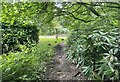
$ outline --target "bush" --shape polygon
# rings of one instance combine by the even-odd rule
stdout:
[[[29,80],[41,80],[43,76],[42,74],[46,71],[46,65],[45,67],[46,63],[48,63],[50,61],[53,55],[53,51],[51,47],[50,47],[47,49],[43,51],[42,52],[38,46],[40,46],[39,44],[35,46],[30,49],[26,47],[21,45],[21,46],[23,49],[23,51],[21,52],[17,52],[15,53],[11,52],[7,54],[9,55],[4,54],[1,56],[0,57],[1,59],[2,57],[2,65],[1,63],[0,68],[2,68],[2,78],[3,82],[10,81],[21,81],[19,80],[23,81],[22,80],[28,81],[27,80],[31,81]]]
[[[19,53],[9,53],[8,57],[7,55],[3,55],[2,58],[3,58],[2,69],[2,78],[3,82],[6,81],[11,81],[22,80],[20,79],[25,80],[32,80],[36,79],[36,77],[38,70],[37,72],[38,65],[39,65],[37,61],[37,57],[33,55],[30,55],[29,53],[29,55],[22,52],[17,52]]]
[[[87,31],[78,28],[76,29],[74,29],[71,35],[68,39],[68,42],[69,46],[67,50],[67,58],[71,60],[75,63],[77,64],[77,66],[82,68],[82,73],[88,77],[90,79],[95,79],[99,80],[112,79],[116,80],[120,79],[120,56],[120,39],[119,30],[117,28],[109,30],[98,29],[91,31],[85,30]]]
[[[39,38],[38,37],[38,32],[39,30],[35,27],[37,26],[25,25],[27,26],[19,25],[10,25],[10,26],[6,24],[2,23],[2,27],[3,31],[2,36],[3,46],[2,44],[3,48],[3,53],[7,53],[11,51],[13,52],[14,51],[21,51],[21,49],[19,47],[20,43],[22,45],[26,45],[28,47],[32,46],[29,44],[38,42]]]

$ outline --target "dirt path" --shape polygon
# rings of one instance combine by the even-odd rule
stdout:
[[[47,71],[45,75],[46,78],[44,79],[51,80],[83,80],[86,78],[82,77],[84,76],[80,74],[76,75],[79,71],[74,64],[71,64],[67,59],[66,61],[66,56],[63,50],[64,48],[64,43],[61,43],[61,44],[55,47],[56,51],[56,53],[55,57],[54,57],[52,62],[50,62],[52,63],[48,65]]]

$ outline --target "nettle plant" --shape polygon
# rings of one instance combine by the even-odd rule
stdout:
[[[74,30],[71,35],[69,39],[68,40],[69,48],[67,50],[67,58],[71,60],[78,65],[76,66],[82,68],[82,73],[88,77],[88,79],[95,79],[99,80],[112,79],[117,80],[115,79],[120,79],[120,56],[120,37],[117,27],[116,29],[112,29],[108,31],[108,30],[106,31],[102,29],[100,30],[95,30],[90,33],[89,31],[87,32],[83,31],[85,32],[83,34],[82,30],[77,28],[77,30]]]

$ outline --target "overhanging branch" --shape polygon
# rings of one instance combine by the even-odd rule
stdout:
[[[117,6],[105,5],[95,4],[83,3],[84,2],[80,3],[82,2],[76,2],[79,4],[92,6],[103,6],[111,8],[115,8],[120,9],[120,4],[118,3],[110,2],[106,2],[107,3],[112,4],[116,4]],[[102,1],[101,3],[103,3]],[[105,2],[104,2],[104,3],[105,3]]]
[[[88,22],[95,21],[93,20],[87,20],[81,19],[73,15],[75,14],[68,12],[69,16],[70,14],[72,18],[73,16],[74,19],[82,21],[87,23]]]
[[[87,23],[88,22],[95,21],[93,20],[87,20],[81,19],[75,16],[72,12],[66,11],[61,11],[61,13],[55,14],[54,13],[55,18],[57,16],[63,16],[68,15],[73,18],[77,20],[79,20]]]

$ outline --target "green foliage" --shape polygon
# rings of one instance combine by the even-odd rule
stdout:
[[[40,49],[43,50],[47,48],[48,48],[48,44],[51,44],[52,47],[54,47],[61,43],[62,42],[64,42],[62,40],[63,38],[65,43],[66,37],[62,38],[63,37],[58,37],[58,41],[55,37],[51,37],[51,39],[48,35],[48,38],[46,38],[43,36],[44,37],[40,37],[40,41],[39,44],[43,46],[38,48],[42,48]]]
[[[62,28],[56,29],[48,26],[44,26],[40,28],[39,36],[40,35],[53,35],[58,34],[59,35],[63,34],[67,34],[68,30],[66,28]],[[57,30],[57,31],[56,32],[56,30]]]
[[[46,27],[48,23],[55,18],[58,18],[60,22],[59,24],[71,30],[72,29],[71,35],[68,39],[68,46],[69,44],[68,53],[68,58],[75,62],[77,66],[82,68],[82,73],[83,73],[91,79],[120,79],[120,56],[119,58],[120,52],[120,41],[119,36],[120,30],[118,27],[118,23],[120,19],[118,11],[120,8],[120,4],[115,2],[114,3],[110,2],[106,3],[101,2],[101,3],[94,2],[90,2],[86,3],[80,2],[75,3],[75,2],[71,3],[65,2],[67,3],[63,3],[31,2],[27,2],[23,3],[23,2],[14,3],[14,4],[2,2],[2,11],[0,21],[6,23],[3,27],[3,45],[4,51],[5,53],[10,51],[19,50],[19,46],[23,52],[15,53],[15,54],[11,53],[8,53],[8,57],[3,55],[4,63],[6,63],[1,66],[5,65],[4,72],[4,76],[8,76],[10,75],[11,78],[7,77],[5,77],[5,80],[18,79],[21,77],[23,77],[19,79],[35,79],[37,74],[32,71],[29,73],[34,74],[30,77],[28,71],[26,71],[27,76],[23,73],[24,69],[22,69],[22,75],[20,75],[14,78],[10,74],[14,74],[19,73],[19,65],[21,66],[25,64],[27,66],[31,69],[33,70],[35,69],[31,67],[33,67],[37,68],[34,62],[37,60],[39,64],[39,65],[43,67],[40,63],[43,63],[47,61],[51,58],[51,54],[52,52],[51,48],[47,46],[48,45],[46,41],[45,40],[46,45],[44,46],[42,44],[32,48],[29,52],[27,48],[25,52],[23,48],[26,48],[38,40],[37,31],[35,26],[35,29],[33,25],[40,27],[43,26],[43,28],[41,28],[42,32],[50,33],[51,32],[54,33],[53,29]],[[26,63],[28,64],[27,65],[20,60],[18,59],[19,56],[15,56],[20,54],[20,59],[23,56],[26,56],[25,58],[23,57],[24,62],[30,60],[28,59],[26,58],[30,58],[33,59],[30,57],[36,54],[35,59],[29,61],[33,64]],[[18,63],[18,67],[15,67],[16,65],[13,60],[16,59],[16,57],[19,62]],[[60,26],[56,24],[58,23],[53,23],[52,26]],[[14,69],[14,71],[11,71],[12,66]],[[6,73],[5,69],[6,70],[7,68],[8,72]],[[33,26],[32,29],[27,27],[30,27]],[[10,28],[6,25],[9,24]],[[27,57],[26,54],[30,54]],[[12,58],[11,60],[12,56],[13,54],[13,59]],[[48,30],[52,30],[50,32]],[[33,33],[32,35],[29,33]],[[10,61],[10,64],[6,64],[9,63]],[[13,72],[16,71],[15,73]]]
[[[68,40],[69,47],[68,49],[67,58],[72,60],[73,62],[77,64],[78,67],[82,67],[82,73],[86,75],[90,79],[104,80],[105,79],[113,79],[115,80],[120,78],[119,74],[120,74],[120,56],[119,58],[120,52],[120,44],[119,39],[120,41],[120,37],[119,33],[118,28],[113,29],[105,31],[106,30],[101,29],[90,31],[92,30],[87,31],[89,30],[83,31],[82,29],[78,29],[78,28],[74,30]]]
[[[46,23],[50,22],[53,18],[53,12],[52,14],[54,7],[54,3],[38,2],[19,2],[13,3],[3,2],[1,3],[2,9],[2,11],[0,21],[6,23],[10,23],[8,24],[13,25],[15,21],[16,22],[19,24],[26,25],[30,24],[34,25],[38,25],[44,22]],[[49,12],[49,16],[48,14]]]
[[[59,38],[57,43],[55,43],[56,39],[54,38],[41,38],[39,43],[34,46],[35,47],[29,48],[28,47],[24,45],[20,45],[20,46],[22,50],[22,52],[17,52],[15,53],[11,52],[6,55],[7,54],[2,54],[4,55],[0,56],[0,59],[2,59],[2,64],[0,65],[0,69],[2,69],[2,78],[3,82],[10,81],[20,81],[24,80],[27,81],[27,80],[29,81],[34,80],[38,81],[43,79],[45,76],[43,74],[46,70],[46,64],[50,62],[54,55],[53,47],[62,42],[61,38]],[[47,45],[50,44],[52,45]]]
[[[92,2],[94,3],[82,3],[84,4],[78,3],[82,6],[79,8],[74,8],[78,11],[71,12],[72,15],[75,20],[76,18],[76,21],[74,21],[71,17],[70,19],[68,15],[62,23],[68,25],[70,30],[71,30],[71,33],[68,39],[68,41],[67,58],[71,60],[73,62],[77,64],[77,68],[78,67],[82,69],[82,73],[88,77],[90,79],[95,80],[93,79],[101,80],[112,79],[116,80],[120,79],[120,57],[120,30],[118,24],[119,20],[120,20],[119,16],[115,16],[120,14],[118,14],[119,9],[118,8],[119,4],[117,3],[96,3]],[[70,25],[69,26],[70,22],[68,21],[70,21],[74,22]],[[71,10],[73,10],[72,7],[73,7],[72,5]],[[77,14],[78,12],[82,14]],[[67,20],[68,19],[70,20]],[[89,21],[90,20],[92,21]],[[64,22],[65,21],[67,22]]]
[[[42,44],[37,44],[37,45],[31,48],[31,49],[21,45],[21,48],[24,50],[21,52],[17,52],[15,53],[11,52],[7,54],[9,55],[4,54],[1,56],[0,57],[1,59],[2,57],[2,65],[1,63],[0,68],[2,68],[2,76],[3,82],[5,81],[6,82],[6,81],[27,80],[41,80],[43,76],[42,74],[46,71],[46,67],[45,64],[49,62],[53,56],[53,48],[49,46],[50,47],[46,46],[48,47],[44,47],[43,46],[44,50],[41,50],[41,48]],[[45,42],[44,45],[46,44],[47,45]]]
[[[2,61],[3,59],[2,63],[1,68],[2,66],[2,80],[4,81],[8,81],[23,80],[32,80],[36,79],[37,72],[38,70],[37,71],[38,67],[38,62],[36,61],[38,61],[37,57],[33,54],[22,52],[19,52],[15,53],[9,53],[8,56],[4,54],[2,57]]]
[[[61,26],[60,22],[58,18],[55,18],[48,24],[43,25],[40,29],[40,35],[49,35],[62,34],[67,34],[68,31],[67,28],[62,27],[62,24]]]
[[[19,45],[26,45],[27,47],[31,47],[31,42],[32,44],[38,42],[39,38],[38,40],[38,28],[37,30],[36,26],[26,25],[27,26],[18,25],[20,26],[16,25],[13,25],[7,26],[7,24],[2,23],[2,30],[3,28],[2,34],[3,48],[3,53],[6,53],[12,51],[21,51],[21,49]]]

